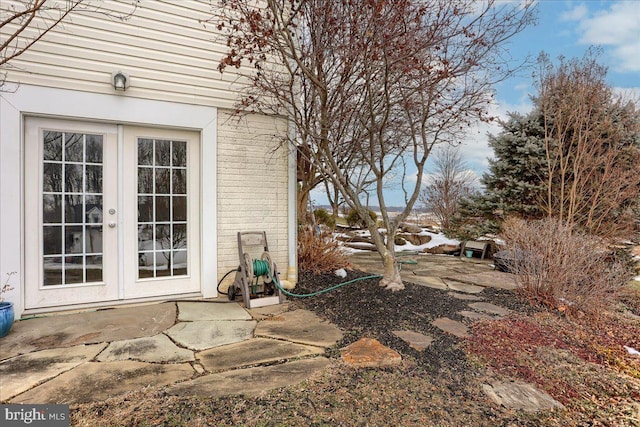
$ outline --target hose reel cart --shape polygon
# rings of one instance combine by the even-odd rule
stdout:
[[[237,294],[241,293],[247,308],[254,308],[282,303],[285,298],[272,279],[278,280],[278,272],[277,267],[270,255],[265,231],[260,232],[238,232],[237,236],[238,242],[238,249],[240,264],[235,275],[234,282],[229,286],[228,293],[229,300],[234,300]]]

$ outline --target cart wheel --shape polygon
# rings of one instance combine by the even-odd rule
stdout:
[[[234,285],[230,285],[228,289],[228,296],[229,300],[234,301],[236,296],[236,292],[237,292],[236,288]]]

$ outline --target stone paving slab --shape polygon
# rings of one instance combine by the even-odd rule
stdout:
[[[55,377],[66,371],[70,370],[83,363],[91,360],[106,347],[106,343],[90,345],[82,345],[66,348],[44,350],[20,356],[7,360],[0,364],[0,400],[6,400],[30,389],[38,384]]]
[[[144,362],[159,363],[181,363],[194,361],[195,357],[192,351],[179,347],[174,343],[164,334],[160,334],[153,337],[146,337],[128,340],[112,342],[97,358],[97,360],[103,362],[127,360],[136,360]]]
[[[157,304],[93,311],[71,314],[65,314],[36,318],[15,322],[9,335],[3,338],[0,347],[0,361],[17,355],[50,348],[69,347],[82,344],[117,341],[155,335],[174,325],[176,317],[176,303]]]
[[[247,310],[254,319],[259,321],[268,318],[276,316],[289,311],[289,303],[283,303],[279,304],[261,307],[256,308],[248,309]]]
[[[496,403],[510,409],[521,410],[527,412],[535,412],[543,410],[551,410],[557,408],[563,408],[564,406],[549,395],[530,384],[518,382],[496,382],[492,384],[482,384],[483,391]]]
[[[287,340],[293,342],[326,348],[334,345],[344,336],[339,328],[321,319],[316,315],[310,311],[299,309],[281,315],[266,319],[260,322],[255,331],[255,335],[265,337]]]
[[[377,368],[401,365],[402,358],[400,354],[393,350],[383,345],[375,339],[364,337],[341,350],[341,358],[347,364],[356,368]]]
[[[498,318],[498,317],[491,316],[487,314],[477,312],[475,311],[463,310],[456,313],[472,321],[489,320],[494,320]]]
[[[453,292],[449,292],[448,295],[454,298],[462,300],[473,301],[482,301],[483,299],[482,297],[475,295],[461,293]]]
[[[330,364],[329,360],[323,357],[306,359],[275,365],[233,370],[217,374],[211,374],[170,386],[167,390],[167,394],[181,396],[198,396],[217,397],[233,395],[256,395],[262,392],[299,383]]]
[[[469,308],[470,307],[475,310],[499,316],[505,316],[509,314],[510,310],[491,303],[485,302],[475,302],[469,304]]]
[[[167,385],[191,378],[195,372],[189,364],[155,364],[133,361],[122,361],[120,362],[88,362],[62,374],[45,383],[15,397],[11,403],[65,404],[71,404],[105,400],[128,392],[141,389],[150,385],[157,386]]]
[[[235,343],[252,338],[257,322],[255,321],[195,321],[191,322],[182,322],[177,324],[166,331],[166,334],[175,342],[184,347],[194,350],[203,350],[214,347]]]
[[[457,281],[457,280],[448,277],[443,279],[446,284],[447,284],[448,288],[454,291],[462,292],[470,294],[476,294],[481,293],[484,287],[474,285]]]
[[[404,330],[402,331],[392,331],[392,333],[401,339],[409,344],[409,346],[419,351],[426,349],[432,343],[433,339],[431,336],[425,335],[414,331]]]
[[[237,303],[233,302],[215,302],[200,301],[196,302],[177,302],[178,310],[178,321],[205,321],[228,320],[252,320],[251,315]]]
[[[515,279],[515,275],[508,273],[497,271],[487,271],[479,273],[465,274],[456,276],[456,279],[460,281],[485,287],[490,287],[508,290],[513,290],[518,288]]]
[[[442,330],[455,336],[459,338],[465,338],[469,337],[468,328],[465,324],[451,319],[449,318],[444,317],[436,319],[432,323],[432,324]]]
[[[447,285],[440,278],[433,276],[426,276],[410,275],[401,275],[403,280],[412,283],[436,289],[444,290],[448,289]]]
[[[260,338],[256,338],[244,342],[218,347],[198,353],[197,358],[207,371],[213,372],[238,368],[245,366],[255,365],[312,355],[317,355],[325,353],[323,348],[302,345],[279,340]]]

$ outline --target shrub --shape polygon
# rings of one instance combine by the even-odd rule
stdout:
[[[513,258],[512,269],[523,293],[532,301],[573,315],[580,313],[597,314],[614,302],[631,276],[628,266],[609,250],[601,239],[572,229],[556,219],[549,218],[529,222],[519,219],[509,219],[504,223],[502,235]]]
[[[348,211],[346,218],[347,224],[351,227],[366,227],[366,223],[361,219],[356,210],[352,209]],[[377,221],[377,215],[373,210],[368,210],[368,213],[371,219],[375,222]]]
[[[313,230],[309,227],[305,227],[299,230],[298,241],[298,265],[300,272],[310,272],[315,274],[319,274],[337,270],[341,268],[350,268],[347,255],[337,241],[333,239],[331,233],[324,232],[318,233]]]
[[[321,208],[314,210],[314,215],[315,219],[318,224],[322,224],[330,228],[330,229],[334,229],[336,225],[336,218],[330,214],[326,209]]]

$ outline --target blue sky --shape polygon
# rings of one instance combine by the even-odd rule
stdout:
[[[509,48],[515,61],[522,60],[529,56],[534,60],[542,50],[547,53],[554,59],[561,55],[568,58],[581,57],[590,46],[600,46],[603,51],[601,62],[609,68],[608,83],[614,88],[640,96],[640,0],[611,1],[537,0],[538,23],[517,35],[510,41]],[[531,108],[529,97],[533,92],[531,73],[530,69],[521,71],[518,76],[503,82],[496,88],[496,103],[492,107],[492,113],[501,118],[506,118],[509,111],[528,112]],[[501,128],[496,124],[480,124],[469,130],[469,135],[462,145],[462,153],[469,168],[479,177],[487,170],[488,162],[487,158],[493,155],[487,143],[487,133],[497,134]],[[396,206],[405,205],[402,192],[391,189],[386,192],[387,204]],[[317,190],[312,196],[315,204],[325,204],[327,199]],[[426,174],[430,173],[428,164]]]

